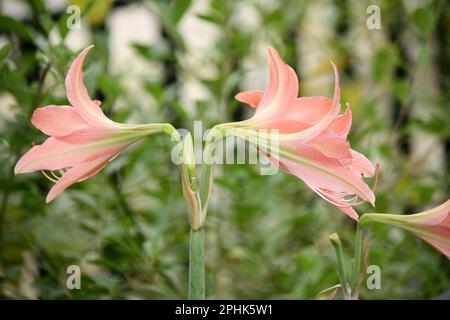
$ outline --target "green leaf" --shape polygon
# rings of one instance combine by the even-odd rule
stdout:
[[[191,0],[177,0],[173,2],[171,10],[171,18],[173,23],[176,24],[179,22],[189,8],[191,4]]]
[[[412,20],[414,24],[421,32],[426,33],[429,31],[432,24],[432,11],[426,9],[422,7],[415,10],[412,16]]]
[[[8,55],[11,49],[11,44],[9,43],[5,44],[0,50],[0,62],[4,62],[3,61]]]
[[[223,24],[223,20],[222,17],[219,16],[214,14],[197,14],[197,16],[198,18],[203,20],[214,24],[221,25]]]
[[[376,83],[380,83],[386,80],[391,80],[390,77],[392,76],[394,68],[399,62],[398,53],[395,47],[386,46],[379,49],[375,54],[373,58],[372,65],[372,76]]]
[[[39,23],[48,35],[52,29],[54,25],[54,24],[50,16],[46,13],[42,14],[41,13],[38,17]]]
[[[171,60],[174,58],[166,43],[164,42],[160,42],[160,43],[153,45],[145,45],[137,43],[136,43],[132,45],[133,47],[139,55],[148,60]]]
[[[65,38],[69,32],[70,31],[67,25],[67,19],[68,19],[70,15],[66,12],[64,12],[59,19],[57,24],[60,35],[62,39],[66,39]]]
[[[177,112],[178,116],[180,117],[182,121],[187,121],[189,118],[189,116],[187,112],[185,107],[179,102],[176,100],[175,100],[172,105],[173,109]]]
[[[34,1],[29,1],[29,5],[30,4],[33,11],[37,13],[44,12],[46,9],[45,5],[43,0],[32,0]]]
[[[399,99],[401,103],[405,103],[407,100],[409,96],[409,80],[403,79],[405,80],[399,80],[394,83],[394,92],[395,96]]]
[[[23,40],[30,41],[33,39],[33,35],[34,33],[30,27],[29,27],[25,24],[11,17],[2,15],[1,17],[0,15],[0,32],[5,33],[11,32],[16,34],[19,38]]]
[[[121,93],[122,92],[122,88],[120,83],[120,79],[107,76],[107,75],[102,74],[98,74],[97,79],[96,77],[98,87],[102,90],[105,96],[109,96],[114,98],[114,99],[118,97]]]
[[[164,93],[164,89],[161,84],[152,82],[146,82],[144,86],[145,89],[159,102],[161,102]]]

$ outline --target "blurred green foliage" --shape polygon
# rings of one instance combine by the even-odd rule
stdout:
[[[308,74],[303,62],[311,44],[330,54],[340,67],[344,100],[351,102],[354,118],[350,139],[353,148],[382,163],[376,212],[413,213],[447,199],[449,187],[450,16],[450,6],[446,1],[425,0],[413,8],[407,1],[375,1],[381,8],[382,30],[368,30],[365,25],[367,16],[365,1],[252,1],[202,1],[203,9],[193,17],[213,27],[218,36],[209,47],[205,62],[215,70],[214,76],[207,77],[189,66],[183,58],[191,53],[179,25],[198,1],[176,0],[172,1],[113,1],[102,8],[95,8],[95,4],[84,4],[83,18],[89,23],[95,48],[86,60],[86,80],[92,97],[102,99],[102,108],[113,120],[122,121],[138,116],[144,122],[171,122],[177,127],[192,128],[193,120],[203,120],[204,130],[215,123],[246,118],[246,109],[232,98],[239,91],[245,74],[250,71],[242,61],[256,58],[259,45],[274,45],[288,63],[296,68],[307,89],[307,82],[331,71]],[[51,184],[39,173],[13,176],[13,167],[18,158],[35,142],[41,143],[46,137],[30,124],[31,113],[38,106],[67,103],[62,87],[67,70],[76,53],[62,41],[50,42],[50,33],[56,30],[64,41],[68,33],[65,11],[54,14],[42,1],[23,1],[29,11],[29,18],[21,19],[0,13],[0,33],[4,40],[0,52],[0,297],[39,299],[137,299],[186,298],[189,230],[176,166],[170,161],[171,143],[167,137],[153,137],[132,147],[96,176],[71,188],[49,206],[44,201]],[[257,167],[249,165],[226,165],[218,169],[207,221],[207,294],[208,298],[291,299],[315,298],[320,291],[338,282],[334,252],[327,235],[337,231],[343,241],[346,257],[352,254],[355,223],[317,197],[296,178],[281,172],[273,176],[261,176]],[[372,246],[369,263],[379,265],[382,272],[382,290],[362,290],[362,299],[433,298],[443,294],[449,297],[450,265],[445,257],[412,235],[384,226],[376,226],[371,232]],[[158,20],[162,36],[152,43],[133,43],[132,48],[139,57],[150,64],[159,63],[162,67],[161,77],[141,79],[145,94],[156,106],[137,105],[133,95],[124,85],[123,75],[111,72],[108,66],[113,52],[109,51],[106,19],[117,9],[132,4],[146,6]],[[180,86],[185,75],[195,78],[210,98],[196,100],[191,107],[184,104]],[[329,17],[328,38],[308,40],[308,33],[320,24],[306,25],[304,20],[324,11]],[[66,267],[73,263],[82,268],[82,290],[66,289]],[[239,19],[243,6],[257,15],[257,28],[247,28]],[[434,141],[420,158],[414,154],[423,137]],[[354,38],[353,29],[366,31],[366,38]],[[375,210],[367,206],[360,206],[359,213]],[[359,60],[357,48],[367,48]],[[89,15],[89,10],[100,10],[101,14]],[[370,70],[366,75],[360,69]]]

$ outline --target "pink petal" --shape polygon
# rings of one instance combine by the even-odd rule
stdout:
[[[350,145],[346,138],[351,126],[351,113],[349,107],[347,106],[346,112],[335,119],[326,130],[323,131],[317,136],[308,142],[309,145],[313,147],[327,157],[336,159],[346,166],[352,163],[352,158]],[[298,143],[302,144],[301,140],[299,141],[288,141],[286,144],[295,148]]]
[[[433,238],[424,236],[420,234],[416,234],[416,235],[428,243],[436,249],[442,253],[450,259],[450,241],[443,242]]]
[[[450,198],[447,201],[436,207],[420,213],[408,215],[382,214],[370,214],[366,216],[370,221],[375,221],[399,227],[411,232],[415,235],[431,245],[450,259]]]
[[[350,164],[352,160],[351,151],[349,142],[336,135],[332,133],[324,134],[322,134],[310,141],[309,145],[313,147],[327,157],[332,158],[339,160],[342,164],[346,166]]]
[[[332,65],[334,70],[335,78],[335,83],[334,94],[331,107],[325,115],[316,123],[312,126],[302,131],[295,133],[290,134],[288,139],[293,140],[299,142],[307,142],[317,136],[331,125],[336,118],[339,113],[340,109],[340,98],[339,77],[338,72],[336,67],[333,62]]]
[[[297,98],[289,108],[285,108],[282,113],[273,114],[269,117],[262,119],[258,119],[256,125],[258,128],[273,129],[278,129],[280,133],[294,133],[305,130],[320,121],[329,111],[332,105],[332,101],[325,97],[303,97],[301,98]]]
[[[265,92],[258,106],[255,116],[268,111],[277,113],[282,112],[283,108],[287,108],[294,102],[298,95],[298,80],[295,71],[289,66],[284,63],[275,49],[271,48],[268,49],[269,55],[268,59],[269,63],[269,69],[270,75],[268,88]]]
[[[66,189],[73,184],[83,179],[88,176],[91,176],[99,171],[107,164],[110,157],[105,157],[105,156],[93,161],[80,163],[75,166],[67,171],[51,189],[47,195],[46,202],[49,203],[59,195]]]
[[[312,146],[317,150],[327,157],[336,159],[346,166],[352,163],[352,158],[350,145],[346,138],[351,125],[351,113],[348,107],[345,113],[337,117],[326,130],[322,131],[319,135],[309,141],[308,145]],[[294,149],[299,145],[303,147],[304,143],[302,139],[298,140],[289,139],[283,143],[291,149]],[[299,129],[302,125],[299,121],[296,126],[292,125],[291,126],[287,125],[284,129],[289,128],[294,128]],[[307,120],[312,121],[316,120],[311,117]],[[312,103],[312,105],[320,105],[317,103]]]
[[[326,97],[322,96],[315,96],[311,97],[303,97],[297,98],[290,113],[292,118],[296,118],[305,123],[309,124],[308,128],[309,127],[316,124],[321,120],[329,113],[332,106],[332,100]]]
[[[445,255],[450,259],[450,199],[438,206],[424,212],[416,214],[399,216],[400,224],[399,226],[409,230],[422,239],[427,242]]]
[[[425,226],[444,226],[450,230],[450,198],[447,201],[438,206],[421,213],[417,214],[410,215],[402,217],[403,219],[415,224]]]
[[[325,97],[313,97],[297,98],[298,90],[298,80],[294,70],[283,62],[277,52],[269,47],[269,68],[270,74],[269,85],[261,98],[261,92],[246,92],[239,94],[236,98],[257,108],[255,114],[251,119],[237,123],[236,127],[248,131],[260,129],[278,129],[281,157],[274,154],[268,156],[265,150],[257,149],[282,169],[302,179],[312,190],[357,221],[358,216],[352,207],[359,203],[358,197],[374,205],[375,197],[373,192],[362,179],[361,172],[368,176],[374,173],[373,165],[363,156],[351,150],[347,138],[352,122],[352,115],[348,104],[344,114],[339,116],[340,108],[340,97],[339,76],[336,65],[331,61],[335,78],[334,92],[332,101]],[[239,136],[240,132],[236,131],[235,135]],[[227,126],[233,128],[233,123]]]
[[[275,118],[264,121],[260,123],[256,126],[258,128],[271,130],[272,129],[278,130],[278,133],[283,134],[294,133],[299,131],[304,130],[310,127],[310,125],[306,123],[301,121],[301,118],[296,119],[290,117],[291,116],[284,118]]]
[[[375,171],[373,165],[365,156],[358,152],[354,150],[350,150],[352,159],[350,165],[349,163],[349,168],[364,175],[364,177],[371,177],[373,176]]]
[[[296,152],[298,156],[290,158],[280,158],[281,165],[286,171],[302,179],[310,188],[328,201],[340,207],[350,206],[344,196],[356,195],[372,204],[375,202],[375,196],[372,191],[362,180],[361,176],[357,173],[344,167],[338,160],[326,157],[316,150],[306,145],[302,148],[297,148]]]
[[[340,136],[344,139],[346,139],[351,127],[352,123],[352,114],[349,105],[347,104],[345,113],[343,114],[338,116],[330,125],[330,126],[326,129],[334,132]]]
[[[235,99],[239,101],[247,104],[251,106],[256,108],[260,102],[261,99],[264,93],[265,92],[258,90],[254,90],[256,91],[247,91],[239,93],[235,96]]]
[[[340,210],[356,221],[360,220],[359,219],[359,217],[355,210],[351,207],[336,207]]]
[[[122,133],[117,133],[117,130],[107,129],[101,129],[89,127],[88,128],[84,128],[73,132],[65,136],[61,137],[56,137],[59,141],[64,142],[70,144],[84,144],[98,140],[106,139],[108,138],[112,138],[116,135]]]
[[[79,163],[94,159],[107,152],[114,152],[114,151],[122,148],[130,143],[129,141],[105,146],[96,142],[84,144],[71,144],[60,141],[57,138],[51,137],[41,145],[34,146],[24,155],[20,158],[15,167],[15,173],[27,173],[42,170],[56,170],[71,167]]]
[[[86,56],[89,51],[93,46],[89,46],[81,52],[72,64],[67,75],[65,84],[68,98],[71,104],[85,121],[94,126],[101,127],[114,127],[116,124],[106,117],[96,102],[89,97],[88,92],[84,84],[83,75],[83,63]]]
[[[34,111],[31,122],[36,127],[49,136],[64,136],[77,130],[85,128],[91,127],[77,112],[75,109],[69,106],[57,106],[52,105],[39,108]]]

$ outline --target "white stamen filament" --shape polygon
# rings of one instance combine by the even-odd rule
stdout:
[[[50,171],[51,175],[56,179],[59,180],[60,179],[62,175],[60,176],[59,176],[54,172],[56,171]]]
[[[58,182],[59,179],[56,179],[51,177],[43,170],[41,170],[41,173],[49,180],[55,183]]]
[[[55,183],[57,183],[67,171],[69,169],[67,168],[62,168],[57,171],[60,175],[60,176],[53,170],[47,170],[50,174],[50,175],[44,170],[40,170],[43,175],[49,180]]]

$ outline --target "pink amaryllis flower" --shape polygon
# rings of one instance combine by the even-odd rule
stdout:
[[[361,217],[360,224],[362,226],[370,222],[378,222],[391,225],[396,226],[409,231],[430,244],[450,259],[450,198],[446,202],[434,208],[417,214],[407,215],[401,215],[374,213],[365,214]]]
[[[31,120],[34,126],[50,136],[43,144],[34,146],[24,155],[20,158],[15,167],[15,174],[40,171],[55,184],[47,195],[46,202],[50,202],[72,184],[86,179],[96,174],[110,161],[114,158],[126,147],[137,140],[147,135],[159,132],[173,133],[171,124],[153,124],[139,125],[123,124],[115,122],[106,117],[99,106],[100,102],[92,100],[89,96],[83,80],[83,62],[91,46],[84,49],[78,56],[72,64],[67,75],[65,83],[68,100],[72,106],[60,106],[50,105],[36,109]],[[51,172],[46,174],[45,170]]]
[[[370,177],[374,175],[374,166],[365,156],[351,149],[347,137],[352,121],[352,115],[348,104],[344,113],[340,115],[340,93],[338,72],[336,66],[332,62],[335,78],[334,96],[332,100],[322,96],[298,97],[299,84],[295,71],[289,66],[283,62],[276,50],[269,48],[268,57],[270,76],[268,88],[264,91],[248,91],[237,94],[235,99],[248,104],[256,109],[253,117],[244,121],[221,124],[215,128],[224,131],[226,135],[233,135],[251,141],[251,137],[257,136],[259,141],[269,139],[269,135],[261,132],[271,130],[276,130],[277,150],[266,149],[258,145],[258,150],[267,156],[283,170],[300,178],[306,185],[323,198],[337,207],[352,218],[358,221],[358,215],[352,207],[362,202],[366,201],[374,205],[375,199],[374,192],[363,182],[363,177]]]

